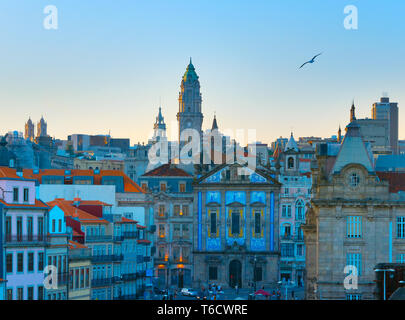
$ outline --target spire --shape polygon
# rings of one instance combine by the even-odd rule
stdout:
[[[216,119],[216,115],[214,115],[213,123],[212,126],[212,130],[211,128],[212,132],[214,130],[218,130],[217,120]]]
[[[340,144],[341,140],[341,128],[339,123],[338,136],[337,140]]]
[[[183,77],[183,81],[185,82],[189,80],[193,81],[198,80],[198,76],[195,71],[195,67],[193,66],[191,57],[190,56],[190,61],[188,67],[187,65],[186,71]]]
[[[350,113],[350,122],[352,122],[352,121],[356,120],[355,114],[355,110],[354,99],[353,99],[351,108]]]
[[[294,151],[298,151],[298,146],[293,136],[293,132],[291,132],[291,135],[289,140],[286,146],[284,151],[292,150]]]

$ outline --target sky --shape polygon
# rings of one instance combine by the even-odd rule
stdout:
[[[160,103],[169,131],[175,125],[181,78],[191,57],[200,79],[204,117],[203,128],[210,128],[215,112],[220,129],[256,129],[256,139],[269,144],[280,136],[288,137],[293,130],[295,136],[336,136],[339,125],[343,128],[348,124],[350,106],[354,98],[357,118],[371,117],[371,106],[386,91],[391,100],[399,103],[399,138],[405,138],[402,107],[405,103],[405,19],[405,1],[353,0],[155,0],[0,0],[0,7],[0,135],[12,130],[22,131],[29,116],[35,123],[43,115],[48,124],[48,134],[62,140],[72,133],[107,134],[117,138],[129,137],[132,144],[148,140]],[[358,30],[344,29],[344,7],[354,4],[358,10]],[[55,5],[58,10],[58,30],[48,30],[43,27],[46,5]],[[301,64],[321,52],[316,62],[299,69]]]

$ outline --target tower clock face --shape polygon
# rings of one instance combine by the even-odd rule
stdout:
[[[349,188],[354,189],[358,188],[363,182],[364,178],[361,171],[357,169],[351,169],[346,173],[345,178],[346,184]]]

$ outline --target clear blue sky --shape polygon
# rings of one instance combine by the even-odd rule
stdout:
[[[2,0],[0,4],[0,104],[3,112],[0,120],[1,134],[9,130],[23,131],[23,126],[29,115],[36,122],[43,114],[48,123],[48,134],[64,139],[71,133],[111,134],[115,137],[131,137],[131,144],[146,140],[152,128],[161,97],[164,116],[169,128],[176,117],[180,82],[190,55],[199,75],[203,99],[204,127],[210,127],[215,110],[220,128],[243,129],[257,128],[257,139],[268,143],[280,136],[288,136],[292,128],[296,136],[329,136],[335,134],[339,125],[347,125],[351,100],[355,99],[358,117],[371,117],[371,105],[386,90],[392,100],[399,102],[400,114],[400,138],[405,138],[402,108],[405,104],[405,2],[396,0],[381,1],[375,0],[279,0],[192,0],[95,1],[91,0]],[[351,4],[356,5],[359,11],[359,29],[351,32],[343,27],[344,7]],[[43,29],[44,7],[50,4],[56,5],[59,12],[59,30],[47,30]],[[316,63],[297,70],[301,64],[319,52],[324,52]]]

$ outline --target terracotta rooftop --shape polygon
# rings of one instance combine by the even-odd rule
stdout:
[[[145,191],[121,171],[117,170],[100,170],[98,174],[93,170],[85,170],[73,169],[69,170],[59,169],[42,169],[38,170],[38,173],[34,173],[34,169],[24,169],[23,174],[24,178],[35,179],[40,183],[42,183],[42,176],[61,176],[65,177],[64,184],[71,184],[71,181],[66,181],[66,177],[85,176],[89,176],[93,177],[95,185],[101,185],[101,181],[103,176],[122,176],[124,181],[124,192],[140,192],[144,193]],[[69,172],[69,174],[66,173]]]
[[[143,177],[159,176],[172,177],[191,177],[191,175],[179,168],[174,165],[170,164],[165,164],[148,172],[143,175]]]
[[[47,209],[48,207],[49,206],[40,200],[36,199],[35,200],[35,204],[27,204],[11,203],[7,203],[3,200],[0,199],[0,203],[7,207],[12,208],[30,208]]]
[[[73,207],[72,201],[70,201],[58,198],[54,200],[47,203],[51,208],[57,206],[64,212],[65,216],[68,216],[79,219],[81,223],[96,224],[110,224],[107,220],[99,218],[84,211],[74,206]]]
[[[67,242],[69,242],[68,245],[69,249],[87,249],[88,247],[84,245],[74,241],[70,240]]]
[[[135,223],[135,224],[139,222],[137,221],[123,217],[122,216],[121,220],[116,222],[117,223]]]

